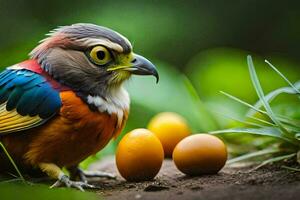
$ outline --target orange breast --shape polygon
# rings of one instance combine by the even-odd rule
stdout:
[[[114,114],[110,115],[106,113],[92,112],[86,104],[71,91],[65,91],[60,94],[63,106],[61,108],[59,116],[53,119],[43,126],[36,129],[28,150],[25,156],[26,161],[33,165],[42,162],[49,162],[54,163],[60,166],[69,166],[77,164],[90,155],[94,154],[103,148],[113,136],[119,133],[123,127],[125,122],[127,119],[128,112],[124,110],[124,115],[121,127],[118,127],[117,121],[117,116]]]

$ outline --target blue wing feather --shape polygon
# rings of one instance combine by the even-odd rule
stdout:
[[[1,79],[10,72],[7,70],[6,70],[1,73],[0,74],[0,79]]]
[[[44,86],[39,86],[39,87],[35,89],[38,90],[38,93],[37,93],[34,101],[38,104],[32,108],[35,110],[31,113],[27,113],[26,110],[28,103],[29,105],[29,100],[32,99],[32,94],[30,89],[30,91],[26,91],[22,97],[19,101],[16,107],[17,111],[22,115],[30,114],[33,116],[38,115],[41,113],[42,109],[39,108],[39,105],[43,103],[46,99],[48,94],[51,93],[51,89],[49,92],[50,87]]]
[[[53,115],[53,110],[59,111],[58,110],[57,104],[56,102],[60,101],[60,97],[56,95],[53,93],[49,93],[47,97],[39,106],[40,116],[42,118],[47,118]]]
[[[61,100],[59,94],[59,92],[52,88],[52,86],[48,83],[44,77],[34,72],[25,69],[17,70],[8,69],[0,74],[0,104],[7,102],[6,103],[6,108],[8,111],[16,109],[19,114],[23,116],[29,115],[32,116],[39,115],[41,118],[46,119],[56,114],[59,110],[61,106]]]
[[[6,102],[9,96],[10,91],[8,90],[4,90],[6,91],[0,92],[0,106],[1,104]]]
[[[37,88],[33,88],[31,89],[23,95],[27,95],[32,97],[32,99],[35,99],[40,98],[42,101],[34,101],[28,102],[27,106],[24,108],[24,112],[26,113],[29,113],[30,116],[33,116],[38,115],[39,111],[38,108],[39,104],[43,101],[43,96],[41,95],[45,94],[44,89],[45,88],[39,87]]]
[[[42,83],[47,81],[39,78],[35,78],[37,79],[34,79],[29,82],[25,85],[22,87],[26,90],[29,89],[33,87],[37,88],[36,87],[36,86],[41,84]]]
[[[24,92],[22,89],[23,88],[17,87],[19,88],[15,88],[10,94],[6,104],[6,109],[9,111],[13,110],[16,106],[18,102],[19,98],[20,99]]]
[[[16,73],[14,72],[16,71],[9,70],[7,71],[12,71],[6,75],[5,76],[1,78],[0,82],[0,86],[2,86],[14,78],[15,78]]]

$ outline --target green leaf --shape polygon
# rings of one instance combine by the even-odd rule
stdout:
[[[285,155],[272,158],[269,159],[264,161],[259,165],[252,170],[256,170],[268,164],[280,161],[291,158],[296,156],[296,153],[293,153]]]
[[[291,126],[300,127],[300,121],[295,119],[293,119],[289,117],[281,115],[277,115],[277,117],[280,121],[280,122],[291,125]]]
[[[281,87],[283,88],[279,88],[275,90],[274,90],[266,95],[265,98],[266,101],[269,102],[269,103],[279,95],[283,93],[290,94],[295,94],[297,93],[293,88],[289,87]],[[257,109],[249,109],[249,110],[246,115],[249,116],[250,116],[254,115],[256,110],[260,109],[261,106],[263,106],[263,102],[260,100],[256,102],[254,106]],[[295,84],[295,87],[300,88],[300,81]]]
[[[289,131],[294,133],[294,134],[298,132],[300,132],[300,126],[299,128],[292,126],[291,126],[287,124],[285,126],[288,131],[289,129]],[[300,140],[300,136],[299,139],[297,140]],[[297,139],[296,136],[295,138]]]
[[[270,126],[276,126],[276,125],[272,123],[262,119],[252,116],[249,116],[251,117],[247,117],[249,118],[260,122]]]
[[[280,129],[272,127],[268,127],[264,128],[234,128],[222,130],[208,132],[211,134],[217,134],[236,133],[242,133],[251,134],[255,135],[268,136],[280,139],[286,141],[295,145],[298,145],[298,143],[286,137],[282,136]]]
[[[223,94],[231,99],[232,99],[250,108],[249,109],[247,116],[247,117],[252,118],[254,119],[253,115],[256,113],[254,111],[258,112],[268,117],[269,117],[268,113],[267,112],[260,109],[259,108],[252,105],[242,100],[227,93],[222,91],[219,91]],[[289,118],[290,117],[279,115],[275,115],[280,122],[289,124],[295,126],[300,126],[300,124],[297,120]],[[255,119],[258,120],[262,122],[266,123],[270,125],[272,124],[277,126],[276,124],[270,123],[264,120],[262,120],[258,118]]]
[[[300,172],[300,169],[299,168],[295,168],[286,166],[282,166],[282,168],[287,169],[293,171]]]
[[[252,59],[250,55],[248,55],[247,58],[248,65],[251,79],[254,87],[256,91],[258,96],[262,102],[268,114],[268,115],[277,126],[278,124],[278,126],[287,137],[290,137],[291,135],[284,127],[281,123],[276,117],[271,108],[269,104],[266,100],[264,96],[264,92],[263,91],[256,73],[254,65]]]
[[[252,109],[258,112],[267,116],[268,116],[267,112],[264,111],[259,109],[248,103],[238,98],[223,91],[220,91],[220,92],[231,99],[232,99],[250,108],[251,109]]]
[[[291,86],[299,95],[300,93],[300,91],[286,78],[276,67],[272,65],[269,61],[265,60],[266,63],[276,72]]]
[[[254,122],[244,121],[246,120],[236,118],[236,117],[229,116],[225,114],[217,112],[216,112],[217,114],[224,117],[232,120],[235,121],[239,122],[245,125],[255,126],[263,128],[264,127],[266,127],[262,125]]]
[[[234,158],[227,161],[227,164],[231,164],[233,163],[242,161],[256,157],[257,157],[270,154],[277,153],[281,151],[278,149],[273,148],[271,149],[266,149],[258,151],[245,154]]]

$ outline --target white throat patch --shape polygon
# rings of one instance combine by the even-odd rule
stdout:
[[[123,87],[118,87],[120,88],[115,88],[110,90],[110,92],[106,97],[106,99],[101,98],[103,97],[98,96],[94,96],[88,95],[87,99],[88,103],[93,105],[97,107],[100,113],[101,112],[106,112],[109,114],[116,114],[118,119],[118,126],[120,127],[122,123],[124,115],[124,111],[126,110],[128,111],[129,110],[130,100],[128,93]]]

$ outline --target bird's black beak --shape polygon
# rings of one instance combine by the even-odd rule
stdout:
[[[156,82],[157,84],[159,80],[159,76],[156,67],[148,60],[142,56],[135,54],[134,53],[134,57],[132,61],[131,62],[132,64],[130,68],[128,68],[129,70],[132,74],[143,75],[152,75],[156,77]]]

